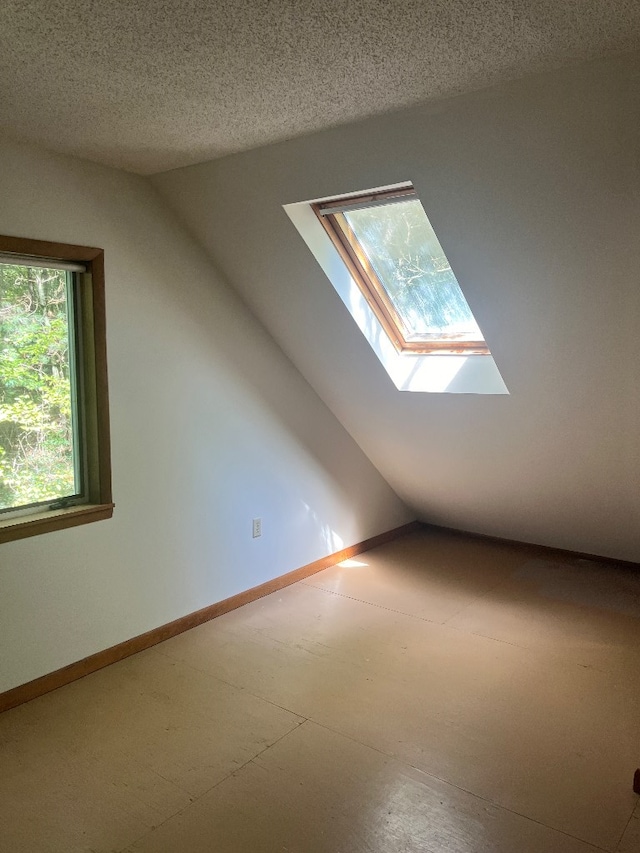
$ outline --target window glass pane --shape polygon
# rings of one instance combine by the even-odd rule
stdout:
[[[344,212],[344,218],[356,236],[365,255],[378,277],[403,324],[407,340],[448,336],[469,340],[483,341],[483,336],[474,318],[441,246],[419,200],[410,200]]]
[[[74,423],[74,376],[72,352],[72,274],[61,270],[0,263],[0,511],[80,493]]]

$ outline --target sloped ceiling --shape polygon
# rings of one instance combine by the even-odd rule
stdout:
[[[640,562],[640,362],[635,351],[640,304],[640,53],[503,84],[497,87],[156,176],[153,181],[302,372],[402,498],[426,520],[485,533]],[[507,384],[511,396],[416,394],[397,391],[283,210],[283,204],[402,182],[414,183]]]
[[[572,62],[640,48],[640,4],[634,0],[350,0],[112,0],[7,0],[0,5],[0,126],[11,133],[51,148],[142,173],[153,173],[282,140],[434,98],[472,90]]]

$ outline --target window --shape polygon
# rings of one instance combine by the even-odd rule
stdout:
[[[0,236],[0,542],[20,538],[111,517],[113,508],[111,496],[104,300],[103,252],[99,249]]]
[[[489,350],[435,233],[412,185],[398,188],[325,201],[312,205],[314,210],[379,322],[398,352],[423,354],[439,353],[488,355]]]
[[[509,391],[410,181],[397,184],[336,196],[324,197],[289,203],[283,206],[287,215],[396,389],[403,392],[460,394],[508,395]],[[348,369],[350,347],[341,347],[341,363]],[[309,268],[309,280],[304,286],[322,286]],[[492,290],[487,287],[485,311],[491,309]],[[477,263],[478,275],[486,275],[480,257]]]

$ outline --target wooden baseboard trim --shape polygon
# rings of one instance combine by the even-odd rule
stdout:
[[[41,677],[0,694],[0,712],[8,710],[81,678],[89,674],[148,648],[217,617],[308,577],[326,568],[407,534],[421,527],[421,522],[415,521],[383,533],[346,548],[250,589],[199,610],[85,658]]]
[[[640,563],[606,556],[532,543],[485,534],[424,522],[419,522],[421,529],[426,530],[432,530],[443,533],[484,540],[507,546],[513,546],[528,550],[532,554],[549,556],[554,555],[565,558],[589,560],[635,570],[640,570]]]

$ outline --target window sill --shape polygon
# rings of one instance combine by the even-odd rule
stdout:
[[[114,503],[107,504],[91,504],[56,510],[51,510],[35,513],[31,515],[0,521],[0,544],[11,541],[64,529],[84,524],[111,518],[113,514]]]

